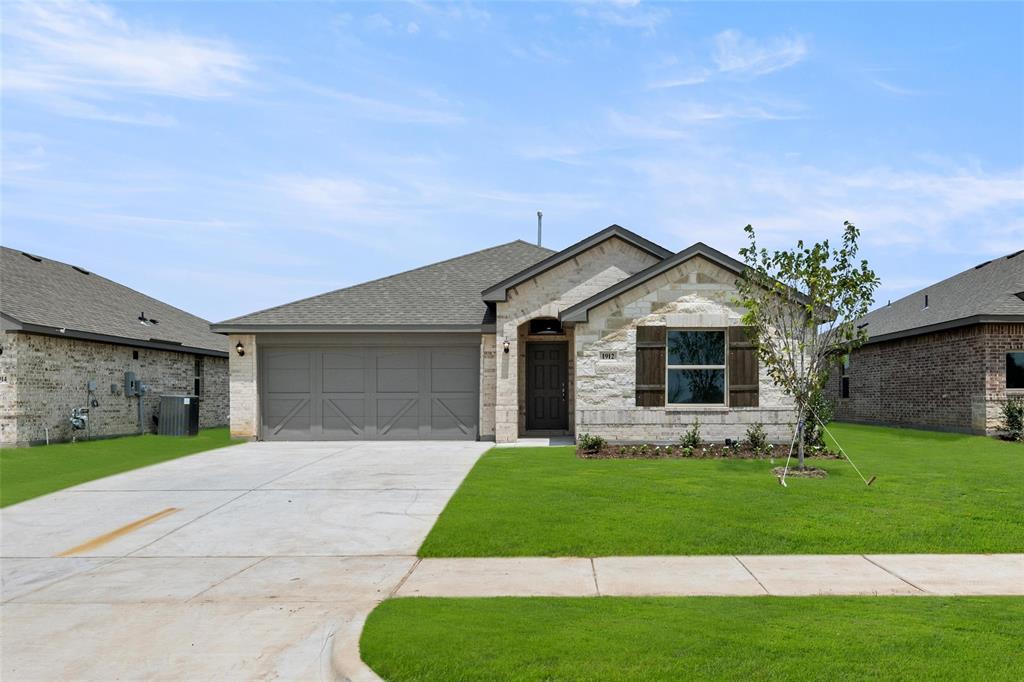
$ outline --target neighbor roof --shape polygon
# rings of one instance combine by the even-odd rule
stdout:
[[[82,268],[2,246],[0,250],[0,312],[4,319],[4,328],[53,335],[212,355],[227,356],[227,343],[225,338],[210,331],[209,322]],[[140,314],[156,323],[139,321]]]
[[[613,237],[617,237],[658,258],[663,259],[672,255],[671,251],[660,246],[621,226],[614,224],[528,267],[489,287],[482,292],[483,300],[490,302],[506,301],[508,289],[551,269],[602,242]]]
[[[481,300],[481,290],[495,281],[521,271],[551,255],[552,250],[519,240],[383,278],[330,292],[217,323],[212,328],[220,333],[286,330],[332,331],[420,329],[479,331],[484,324],[493,323],[493,308]]]
[[[870,342],[874,342],[984,322],[1024,321],[1024,249],[1009,255],[988,261],[879,308],[867,314],[859,323],[866,324]],[[925,308],[925,296],[929,298]]]

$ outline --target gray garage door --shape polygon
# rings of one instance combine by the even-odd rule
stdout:
[[[479,347],[375,347],[263,348],[260,359],[261,371],[262,437],[267,440],[359,440],[476,439],[478,435],[479,388]]]

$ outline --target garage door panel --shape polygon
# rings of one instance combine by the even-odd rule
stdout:
[[[420,425],[421,421],[418,408],[419,401],[418,396],[399,398],[376,399],[377,409],[377,436],[381,438],[404,439],[417,439],[420,435]]]
[[[390,348],[355,346],[294,349],[263,348],[261,372],[264,438],[281,440],[422,439],[475,439],[478,428],[479,349],[475,347],[408,347]]]
[[[322,402],[322,420],[324,436],[329,437],[333,434],[340,439],[353,437],[358,438],[364,437],[366,420],[365,409],[365,400],[361,397],[353,399],[325,398]]]
[[[419,368],[398,369],[390,368],[378,369],[376,387],[378,393],[418,393],[419,379]]]
[[[362,394],[366,389],[365,380],[366,352],[362,350],[357,351],[335,352],[322,352],[322,392],[327,393],[353,393]]]

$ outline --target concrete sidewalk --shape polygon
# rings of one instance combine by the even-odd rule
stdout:
[[[510,596],[705,596],[918,595],[954,596],[1003,595],[1024,595],[1024,554],[908,554],[898,555],[650,556],[643,557],[426,559],[419,562],[396,592],[396,596],[481,597]]]

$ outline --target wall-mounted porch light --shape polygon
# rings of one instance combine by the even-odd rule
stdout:
[[[235,349],[238,356],[244,356],[245,352],[243,344],[240,341],[236,344]]]
[[[503,353],[508,354],[510,350],[510,346],[509,341],[505,340],[503,343]]]

